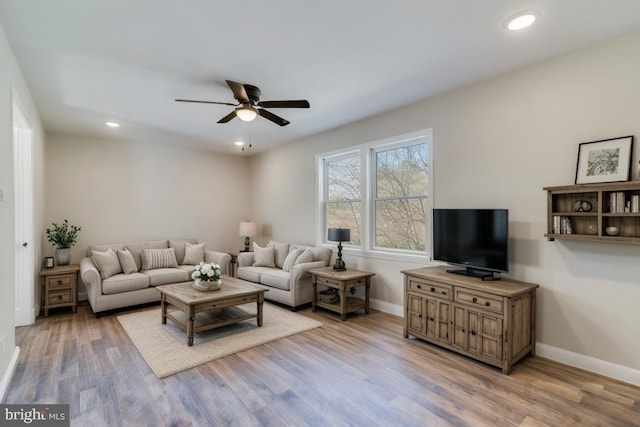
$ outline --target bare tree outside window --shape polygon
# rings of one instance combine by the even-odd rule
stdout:
[[[375,152],[376,181],[374,206],[375,212],[375,247],[421,251],[426,251],[426,225],[428,185],[428,168],[427,145],[423,143],[410,146]]]
[[[326,173],[327,197],[324,205],[325,223],[325,238],[327,228],[351,228],[351,245],[361,245],[361,237],[360,233],[362,205],[361,194],[361,175],[360,158],[357,154],[350,157],[326,161]]]

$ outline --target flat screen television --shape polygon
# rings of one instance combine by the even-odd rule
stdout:
[[[466,267],[461,270],[448,270],[448,272],[482,278],[484,280],[493,280],[498,278],[493,273],[508,273],[508,209],[433,209],[433,259],[451,264]]]

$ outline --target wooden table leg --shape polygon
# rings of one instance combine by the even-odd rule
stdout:
[[[166,297],[164,293],[161,293],[161,324],[166,324],[167,318],[167,310]]]
[[[192,346],[193,345],[194,335],[194,327],[195,313],[195,309],[193,305],[189,305],[187,316],[188,316],[187,323],[187,338],[188,346]]]
[[[316,312],[316,304],[318,299],[317,292],[317,285],[316,276],[312,275],[312,287],[313,291],[312,300],[312,312]]]
[[[258,297],[257,304],[257,324],[260,328],[263,324],[263,307],[264,297],[265,296],[261,295]]]
[[[339,293],[340,301],[341,321],[345,321],[347,316],[346,309],[346,291],[345,293],[346,287],[343,281],[341,284],[340,282]]]
[[[370,279],[368,278],[366,279],[365,302],[365,314],[369,314],[370,312],[370,308],[369,310],[370,304]]]

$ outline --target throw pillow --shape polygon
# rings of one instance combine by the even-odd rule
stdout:
[[[300,254],[296,260],[294,265],[297,265],[302,263],[311,262],[314,260],[314,256],[313,251],[309,248],[307,248]]]
[[[289,243],[282,243],[275,241],[270,241],[267,246],[269,247],[273,247],[275,252],[275,266],[278,268],[283,268],[283,265],[289,251]]]
[[[261,247],[254,242],[253,244],[254,248],[254,261],[253,266],[260,267],[268,267],[275,268],[274,259],[275,261],[275,251],[273,247]]]
[[[106,279],[114,275],[122,272],[122,269],[116,253],[113,249],[110,248],[105,252],[92,251],[92,259],[94,263],[99,271],[102,279]]]
[[[130,274],[138,271],[137,265],[133,256],[129,250],[125,248],[125,250],[118,249],[117,252],[118,259],[122,268],[123,274]]]
[[[195,244],[191,244],[187,242],[185,246],[185,254],[183,262],[184,265],[195,265],[200,263],[204,261],[204,253],[205,243]]]
[[[297,259],[304,251],[303,249],[293,249],[287,256],[283,264],[282,270],[286,272],[290,272],[293,267],[294,266]]]
[[[142,270],[150,270],[162,268],[177,268],[178,264],[175,255],[175,251],[173,247],[165,249],[143,249],[141,254],[142,256]]]

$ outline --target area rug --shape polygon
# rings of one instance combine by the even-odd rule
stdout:
[[[246,349],[322,326],[322,323],[265,302],[263,309],[263,327],[257,327],[256,318],[195,334],[193,346],[189,347],[187,343],[186,332],[168,319],[165,325],[161,324],[160,310],[151,310],[122,315],[117,317],[134,344],[152,370],[158,378],[163,378],[199,365]],[[255,314],[255,304],[252,304],[253,311]]]

